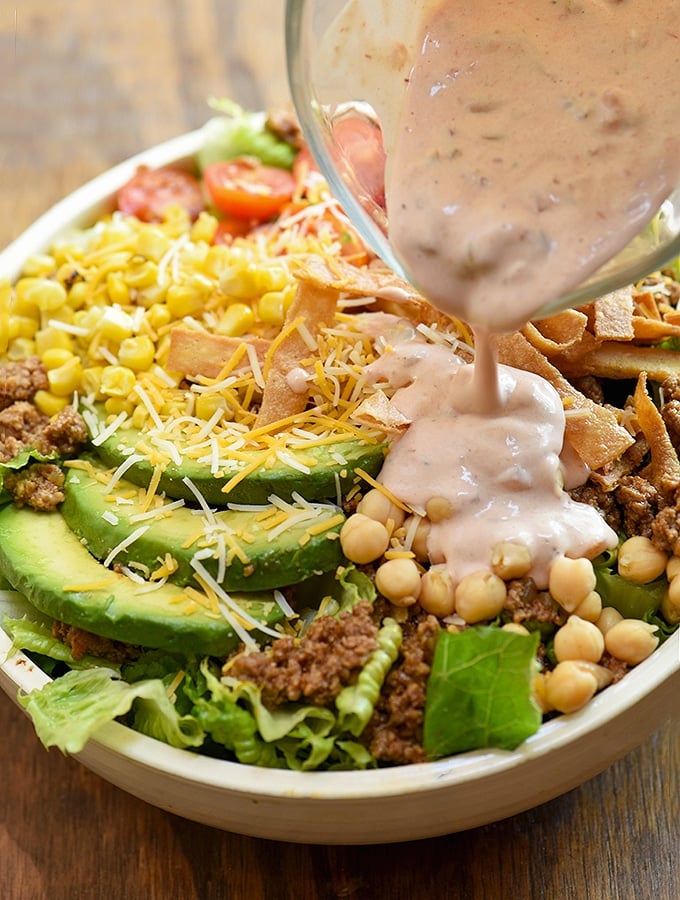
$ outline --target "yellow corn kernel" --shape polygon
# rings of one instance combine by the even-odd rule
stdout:
[[[132,258],[124,276],[127,286],[139,289],[151,287],[157,283],[158,273],[158,266],[154,261],[140,256]]]
[[[65,396],[58,396],[51,392],[46,390],[39,390],[34,394],[33,402],[37,409],[45,415],[51,416],[55,415],[66,407],[69,403],[69,398]]]
[[[13,337],[10,332],[10,306],[12,298],[12,290],[9,280],[5,279],[0,279],[0,355],[6,351],[10,341]]]
[[[81,380],[81,391],[86,396],[94,395],[96,399],[100,395],[102,378],[104,367],[100,366],[91,366],[83,369]]]
[[[138,289],[135,298],[136,305],[148,309],[155,304],[163,304],[166,298],[167,286],[155,284],[147,288]]]
[[[73,324],[75,316],[75,311],[67,304],[52,312],[49,316],[49,323],[59,322],[69,324]]]
[[[110,306],[105,308],[104,312],[99,322],[98,329],[103,337],[116,341],[121,341],[131,336],[134,330],[134,324],[131,316],[124,310],[118,306]]]
[[[36,354],[36,345],[35,341],[28,338],[19,337],[10,341],[6,352],[7,356],[10,361],[17,361],[25,359]]]
[[[10,315],[6,325],[8,337],[10,340],[17,337],[34,338],[38,328],[38,322],[35,318],[26,316]]]
[[[130,293],[128,285],[121,272],[110,272],[106,278],[106,286],[108,295],[111,303],[118,305],[124,305],[130,302]]]
[[[171,285],[166,292],[166,300],[167,306],[173,318],[179,319],[188,316],[192,316],[198,314],[203,310],[207,296],[207,291],[199,289],[195,287],[184,285]]]
[[[42,355],[41,360],[47,369],[50,370],[58,368],[68,362],[73,356],[71,352],[63,348],[54,347],[47,350]]]
[[[55,271],[56,267],[55,260],[52,255],[45,253],[35,254],[28,257],[25,262],[23,268],[23,272],[26,276],[43,277],[50,275]]]
[[[63,285],[56,281],[41,277],[23,277],[16,283],[16,294],[21,303],[35,306],[42,311],[49,312],[57,309],[66,302],[66,291]]]
[[[120,364],[127,367],[135,372],[145,371],[149,369],[153,363],[155,352],[155,346],[152,340],[146,335],[127,338],[122,341],[119,348],[118,357]]]
[[[132,414],[134,406],[131,402],[120,397],[110,397],[105,400],[104,404],[105,412],[109,415],[118,415],[122,412],[125,412],[128,416]]]
[[[119,365],[113,365],[103,367],[100,390],[102,394],[108,397],[112,397],[121,398],[130,396],[136,384],[136,375],[130,368]]]
[[[218,409],[225,411],[227,410],[227,404],[225,399],[218,394],[200,394],[196,397],[195,404],[195,414],[197,417],[207,421],[213,416]]]
[[[89,298],[90,290],[87,282],[78,280],[68,289],[67,300],[68,306],[75,311],[82,309]]]
[[[82,372],[82,364],[79,357],[73,356],[60,366],[56,368],[48,370],[47,374],[50,392],[58,397],[67,397],[71,395],[80,387],[80,383]]]
[[[259,300],[257,306],[259,320],[268,325],[278,326],[282,325],[284,320],[284,293],[281,291],[267,291]]]
[[[48,326],[37,331],[35,335],[35,345],[38,355],[42,357],[45,352],[50,349],[64,349],[73,352],[73,342],[71,336],[63,330],[52,326]]]
[[[131,416],[133,428],[143,429],[149,417],[149,413],[144,405],[140,403],[139,405],[135,406]]]
[[[159,303],[155,303],[148,308],[145,318],[152,329],[156,331],[170,323],[172,316],[170,311],[167,306]]]
[[[199,214],[198,219],[194,222],[191,228],[190,235],[191,240],[195,242],[200,241],[204,241],[210,245],[214,237],[218,222],[214,216],[204,211]]]
[[[251,307],[245,303],[235,302],[228,307],[217,326],[216,330],[219,334],[236,337],[242,335],[251,330],[255,322],[255,315]]]
[[[158,227],[152,225],[148,225],[139,229],[136,241],[136,253],[140,256],[153,261],[157,263],[171,247],[171,242],[166,234]]]
[[[211,245],[208,250],[204,262],[204,271],[213,277],[219,277],[222,271],[230,265],[230,248],[222,244]]]

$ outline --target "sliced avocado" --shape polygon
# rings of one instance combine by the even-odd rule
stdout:
[[[213,611],[185,594],[182,588],[168,583],[150,591],[123,575],[106,568],[91,556],[59,512],[46,513],[8,505],[0,510],[0,573],[40,611],[56,619],[108,638],[152,648],[161,648],[171,651],[226,656],[238,646],[240,639],[225,617],[218,611]],[[246,614],[270,625],[282,620],[284,614],[270,593],[230,594]]]
[[[168,462],[162,474],[159,489],[171,498],[194,500],[193,492],[183,479],[188,478],[209,504],[225,506],[230,503],[264,504],[272,494],[289,501],[295,492],[307,500],[336,499],[338,488],[344,496],[359,477],[354,473],[358,467],[373,477],[380,471],[385,455],[386,445],[355,439],[285,451],[287,455],[308,470],[304,471],[283,461],[280,455],[273,459],[270,451],[245,449],[239,452],[240,459],[231,470],[225,467],[215,474],[209,464],[185,456],[180,464]],[[135,427],[118,430],[95,448],[105,465],[118,467],[136,453],[143,456],[126,470],[126,478],[134,484],[145,487],[149,484],[154,467],[143,448],[151,448],[149,437]],[[249,474],[224,493],[225,485],[246,467]],[[104,429],[106,420],[102,410],[98,408],[100,427]]]
[[[124,480],[117,482],[113,491],[119,502],[112,502],[106,486],[112,474],[92,466],[88,469],[68,469],[64,487],[65,499],[60,509],[67,523],[95,557],[103,561],[112,550],[142,526],[148,529],[116,556],[116,562],[128,565],[134,561],[154,571],[168,552],[179,566],[172,576],[173,583],[183,585],[193,583],[195,573],[190,561],[199,551],[202,564],[225,590],[267,590],[299,582],[314,574],[333,570],[344,561],[338,537],[345,516],[332,504],[315,505],[308,513],[299,505],[289,517],[270,504],[255,510],[220,510],[210,517],[186,506],[174,509],[161,518],[135,520],[143,510],[144,491]],[[224,575],[220,573],[220,547],[224,548]],[[156,496],[157,505],[169,503]],[[213,553],[202,558],[205,550],[213,549]]]

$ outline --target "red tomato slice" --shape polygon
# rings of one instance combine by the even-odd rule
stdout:
[[[292,174],[286,170],[262,164],[252,158],[241,157],[236,159],[211,163],[205,169],[203,175],[205,185],[210,196],[217,209],[226,215],[255,222],[263,222],[276,216],[284,205],[291,199],[295,190],[295,180]]]
[[[337,121],[332,128],[333,137],[341,154],[354,172],[358,182],[372,200],[378,205],[385,208],[384,174],[386,157],[381,130],[377,125],[366,119],[351,117]]]
[[[240,219],[231,216],[221,218],[218,223],[213,239],[213,244],[229,244],[237,237],[241,237],[247,235],[251,230],[251,223],[243,219]]]
[[[125,215],[132,215],[145,222],[161,222],[165,212],[170,205],[178,205],[185,209],[193,221],[205,207],[200,181],[196,177],[181,169],[170,167],[154,169],[142,166],[128,182],[120,188],[117,194],[117,206]]]

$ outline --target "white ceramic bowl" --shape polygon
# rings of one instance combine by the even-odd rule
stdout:
[[[552,720],[514,752],[492,751],[473,752],[432,763],[361,772],[306,773],[264,769],[207,758],[157,742],[116,723],[104,726],[77,757],[81,763],[110,782],[157,807],[204,824],[257,837],[296,842],[358,844],[394,842],[436,836],[490,823],[546,802],[588,780],[643,741],[668,718],[680,716],[680,631],[620,682],[596,697],[582,712]],[[57,204],[0,254],[0,278],[16,278],[29,254],[47,249],[62,230],[87,225],[111,205],[111,197],[142,163],[151,166],[190,160],[201,144],[201,132],[193,132],[153,148],[104,173]],[[8,656],[11,640],[0,629],[0,685],[11,698],[39,687],[49,678],[21,653]]]

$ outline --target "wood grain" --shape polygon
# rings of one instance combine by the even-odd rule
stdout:
[[[232,835],[185,821],[128,796],[56,752],[43,751],[22,713],[4,696],[0,698],[0,781],[0,895],[11,900],[174,900],[270,900],[321,900],[325,898],[412,900],[439,898],[592,898],[596,900],[673,900],[680,895],[678,824],[680,820],[680,727],[674,721],[605,773],[559,799],[510,820],[461,834],[397,846],[347,847],[297,846]],[[199,126],[209,114],[206,97],[227,94],[252,109],[287,103],[283,39],[283,1],[277,0],[118,0],[112,4],[94,0],[3,0],[0,17],[0,245],[6,244],[53,202],[114,163],[157,142]]]

